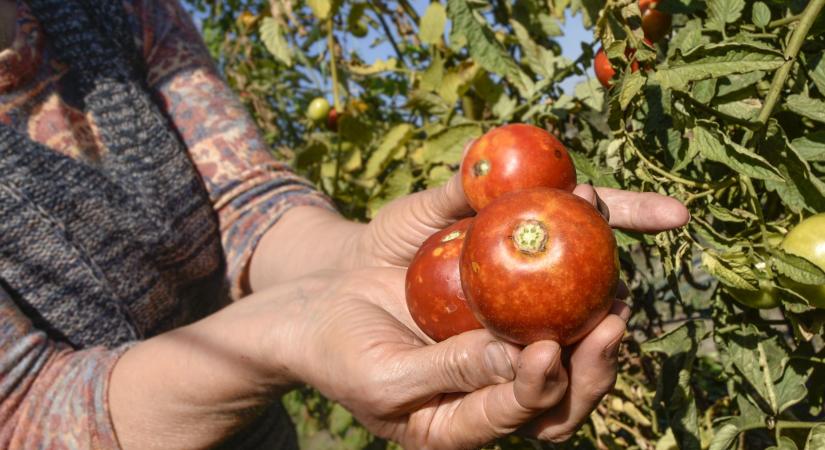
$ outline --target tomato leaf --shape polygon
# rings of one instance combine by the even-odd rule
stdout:
[[[775,249],[772,259],[775,268],[782,274],[799,283],[814,285],[825,284],[825,273],[818,267],[806,259],[786,252],[780,249]]]
[[[816,121],[825,123],[825,102],[802,95],[796,94],[788,96],[785,107],[791,111],[802,116]]]
[[[444,33],[447,17],[446,10],[440,2],[432,2],[427,7],[424,14],[421,18],[419,29],[419,37],[423,43],[434,45],[440,43]]]
[[[285,38],[279,22],[275,19],[271,17],[265,17],[262,21],[260,27],[261,40],[264,44],[267,50],[279,60],[289,67],[291,67],[293,63],[292,51],[288,43]]]
[[[781,173],[762,157],[734,142],[727,136],[716,130],[714,124],[707,121],[697,121],[697,126],[692,129],[693,137],[689,145],[695,145],[698,149],[697,153],[702,155],[709,159],[726,165],[735,171],[749,176],[753,178],[782,181]]]

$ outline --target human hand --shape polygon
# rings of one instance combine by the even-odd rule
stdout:
[[[354,256],[357,260],[355,266],[407,266],[416,252],[426,238],[456,221],[473,213],[465,198],[459,174],[455,174],[444,186],[416,193],[397,200],[384,207],[370,224],[362,230]],[[632,231],[652,233],[684,226],[689,219],[689,212],[678,200],[662,195],[648,192],[640,193],[608,188],[594,188],[589,185],[578,185],[574,193],[597,205],[601,199],[603,213],[609,212],[609,224],[616,228]]]
[[[566,367],[562,362],[562,351],[555,342],[543,341],[521,348],[498,340],[485,330],[474,330],[433,345],[416,327],[404,305],[403,286],[405,271],[399,268],[375,268],[346,273],[318,275],[328,287],[313,290],[304,283],[290,295],[268,296],[266,292],[247,298],[243,302],[257,302],[262,308],[277,311],[277,324],[270,325],[272,332],[258,355],[263,359],[272,354],[283,354],[277,367],[288,367],[296,379],[316,387],[329,398],[340,402],[373,433],[398,442],[408,448],[474,448],[518,430],[544,440],[559,441],[567,439],[588,415],[597,402],[613,385],[616,372],[616,355],[629,313],[626,306],[618,302],[611,313],[582,341],[573,349]]]

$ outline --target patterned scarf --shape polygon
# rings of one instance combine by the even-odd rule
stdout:
[[[96,166],[64,156],[31,140],[7,126],[0,124],[0,286],[9,291],[22,310],[53,338],[80,348],[101,344],[110,347],[155,334],[195,320],[219,308],[226,300],[223,259],[217,220],[204,187],[179,136],[149,95],[141,56],[136,47],[121,0],[31,0],[27,3],[38,18],[57,58],[72,67],[67,82],[76,101],[98,126],[106,153]]]

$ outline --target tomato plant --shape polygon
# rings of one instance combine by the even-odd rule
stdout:
[[[275,152],[332,197],[347,217],[365,221],[393,198],[444,183],[459,167],[465,144],[492,128],[511,123],[528,123],[550,131],[569,151],[580,183],[672,195],[689,206],[693,220],[685,228],[650,237],[616,230],[623,280],[629,285],[634,316],[620,356],[621,370],[614,390],[567,445],[571,448],[707,449],[818,448],[825,433],[823,328],[825,311],[789,284],[824,285],[825,275],[816,262],[781,245],[785,236],[811,216],[825,211],[825,0],[659,0],[653,10],[670,15],[671,23],[652,46],[645,44],[644,6],[636,1],[533,0],[343,1],[186,0],[199,17],[206,42],[229,83],[238,91]],[[383,448],[387,446],[358,427],[342,407],[325,401],[310,389],[293,392],[286,400],[306,448]],[[328,97],[341,114],[337,134],[298,119],[315,97]],[[563,55],[561,34],[570,20],[580,21],[589,33],[571,54]],[[590,73],[599,47],[616,69],[608,91]],[[757,293],[767,286],[775,290],[776,307],[759,309],[741,305],[742,292]],[[494,445],[508,449],[537,447],[513,437]],[[627,70],[634,60],[645,70]]]

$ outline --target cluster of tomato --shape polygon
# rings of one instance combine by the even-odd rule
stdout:
[[[331,107],[330,103],[324,97],[319,97],[312,100],[307,111],[307,116],[312,122],[317,124],[325,122],[327,127],[330,131],[337,131],[338,129],[339,114],[337,110]]]
[[[428,238],[419,249],[408,270],[406,281],[407,302],[411,315],[423,332],[437,341],[483,326],[499,337],[518,344],[527,344],[548,338],[566,346],[582,338],[607,314],[615,297],[619,273],[616,241],[607,222],[594,205],[571,193],[576,185],[575,169],[566,147],[547,131],[530,125],[514,124],[493,129],[472,144],[462,162],[461,177],[465,195],[477,215],[462,220]]]
[[[672,18],[670,14],[657,9],[658,0],[639,0],[639,7],[641,14],[641,24],[646,43],[651,44],[659,41],[665,37],[670,30],[672,22]],[[610,62],[604,50],[601,47],[596,54],[594,60],[594,70],[597,78],[605,88],[611,88],[611,81],[617,72]],[[634,59],[631,63],[631,71],[636,72],[639,68],[639,64]],[[625,52],[625,56],[632,59],[634,53],[633,49],[628,48]]]
[[[804,258],[825,271],[825,213],[820,213],[806,219],[787,233],[780,244],[780,248],[787,253]],[[780,303],[781,292],[773,282],[763,278],[759,283],[757,289],[728,288],[734,299],[746,306],[761,309],[768,309],[777,307]],[[780,275],[777,279],[783,288],[792,290],[807,300],[813,307],[825,309],[825,284],[816,285],[799,283],[787,277]]]

